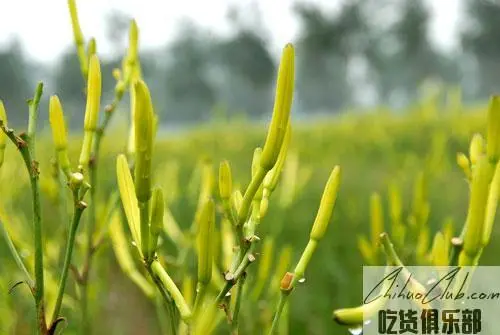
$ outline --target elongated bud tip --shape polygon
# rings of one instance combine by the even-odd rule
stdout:
[[[314,240],[319,240],[323,237],[325,233],[331,218],[336,201],[339,187],[340,183],[341,171],[339,166],[335,166],[331,173],[324,190],[321,200],[317,215],[310,234],[310,238]]]
[[[294,85],[294,57],[294,48],[292,44],[287,44],[283,50],[282,57],[280,63],[276,87],[276,92],[273,113],[266,140],[263,148],[262,157],[260,164],[263,169],[268,170],[272,169],[278,158],[285,135],[289,121],[293,97]]]
[[[227,200],[231,197],[232,191],[232,178],[231,169],[228,161],[226,160],[225,160],[220,163],[219,172],[219,190],[221,199],[226,200]]]

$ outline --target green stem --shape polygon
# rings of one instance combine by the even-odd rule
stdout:
[[[233,314],[231,326],[231,330],[233,334],[238,334],[238,325],[239,315],[243,293],[244,286],[246,278],[246,275],[243,275],[238,282],[237,293],[235,305]]]
[[[51,326],[57,320],[61,307],[65,289],[66,283],[67,278],[72,256],[75,240],[77,230],[82,214],[86,207],[86,204],[82,202],[77,202],[77,199],[75,197],[75,202],[74,213],[70,227],[66,248],[63,266],[58,291],[55,307],[53,313],[51,320]]]
[[[153,273],[160,281],[162,285],[167,291],[170,295],[174,301],[180,313],[181,319],[188,323],[192,315],[191,309],[190,309],[180,291],[171,278],[165,270],[157,260],[153,260],[150,266]]]
[[[43,83],[39,82],[36,87],[34,97],[29,102],[29,110],[28,133],[27,132],[28,139],[28,150],[30,151],[32,160],[35,160],[36,158],[35,148],[36,132],[38,116],[38,108],[41,97],[43,90]]]
[[[238,226],[243,225],[247,219],[253,199],[255,195],[263,181],[267,171],[259,167],[256,174],[252,179],[248,187],[245,192],[241,206],[238,215]]]
[[[32,290],[34,286],[34,282],[30,275],[13,243],[11,238],[8,232],[5,228],[2,222],[0,220],[0,230],[1,232],[14,259],[14,260],[21,271],[24,273],[25,279],[28,285]]]
[[[141,247],[143,255],[145,261],[148,262],[150,258],[149,251],[149,241],[150,237],[149,220],[149,202],[139,202],[140,216],[140,225],[141,243]]]
[[[193,313],[194,317],[192,317],[196,320],[201,306],[206,293],[206,285],[202,283],[198,283],[197,292],[194,305],[194,309]]]
[[[289,294],[286,293],[282,291],[281,294],[277,307],[276,313],[275,313],[270,331],[269,330],[269,335],[276,334],[278,330],[279,321],[285,305],[287,301]]]
[[[218,306],[222,301],[226,295],[237,282],[240,277],[244,274],[247,268],[251,263],[255,261],[255,257],[252,253],[254,246],[252,243],[243,256],[241,261],[234,272],[226,274],[226,283],[225,285],[218,295],[215,300],[215,305]]]

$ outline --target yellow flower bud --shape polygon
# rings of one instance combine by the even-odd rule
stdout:
[[[70,13],[72,27],[73,31],[74,39],[80,64],[82,75],[87,79],[88,65],[88,58],[85,53],[84,44],[84,38],[79,23],[77,9],[75,0],[68,0],[68,6]]]
[[[202,284],[206,285],[210,282],[212,274],[213,256],[214,251],[213,248],[214,231],[215,219],[215,208],[213,200],[209,199],[204,205],[200,219],[200,223],[197,236],[198,256],[198,282]]]
[[[484,232],[485,213],[488,195],[488,189],[491,178],[490,164],[489,164],[486,156],[480,156],[473,171],[473,176],[471,186],[466,229],[464,236],[464,243],[459,262],[460,265],[474,265],[473,261],[480,251],[482,244]]]
[[[224,161],[220,163],[219,172],[219,190],[220,196],[222,200],[227,201],[231,197],[232,189],[232,177],[230,165],[228,161],[224,159]]]
[[[500,164],[497,163],[493,177],[489,189],[486,211],[484,229],[482,243],[483,247],[489,243],[493,226],[495,219],[497,207],[499,199],[500,185]]]
[[[6,145],[6,141],[7,137],[5,133],[0,128],[0,168],[2,167],[4,159],[4,154]],[[4,127],[7,127],[7,117],[3,102],[0,99],[0,120],[3,124]]]
[[[500,96],[493,96],[490,100],[488,111],[487,149],[487,154],[490,162],[496,163],[500,157]]]
[[[140,217],[136,194],[135,195],[134,183],[131,175],[126,157],[122,154],[120,154],[117,159],[117,164],[116,168],[117,172],[117,180],[122,203],[133,240],[136,242],[139,252],[141,252],[140,225]]]
[[[84,124],[84,137],[80,156],[79,163],[82,168],[88,165],[92,146],[93,137],[96,131],[99,114],[101,91],[101,71],[98,56],[94,55],[90,58],[89,71],[87,85],[87,97]]]
[[[483,137],[479,134],[474,134],[470,144],[469,154],[471,163],[473,165],[475,165],[479,158],[481,156],[485,153],[484,152],[485,145]]]
[[[325,187],[315,221],[312,228],[310,235],[310,239],[318,241],[324,236],[332,215],[335,204],[340,183],[340,167],[336,166],[332,171]]]
[[[157,249],[158,238],[163,228],[163,223],[164,211],[165,207],[163,193],[160,188],[156,188],[153,192],[152,198],[151,222],[150,226],[152,239],[150,245],[151,249],[150,252],[151,256]]]
[[[273,168],[278,158],[279,153],[281,149],[289,121],[294,88],[294,48],[292,44],[287,44],[283,51],[277,78],[276,91],[273,113],[266,140],[264,145],[260,162],[261,167],[267,171]]]
[[[67,134],[63,111],[62,106],[59,99],[56,95],[50,96],[49,107],[49,119],[52,131],[53,139],[55,147],[57,154],[57,160],[60,167],[68,178],[70,171],[70,164],[67,151]]]
[[[136,157],[135,164],[135,182],[137,198],[139,202],[147,202],[151,196],[151,158],[152,154],[154,129],[153,128],[153,108],[149,89],[143,81],[136,81],[133,87],[134,103],[132,107],[134,109],[135,133],[135,153]]]

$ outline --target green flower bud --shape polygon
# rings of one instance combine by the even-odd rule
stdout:
[[[68,0],[68,6],[70,13],[72,27],[74,38],[75,43],[80,64],[82,74],[86,80],[87,77],[88,69],[88,58],[85,53],[84,44],[84,38],[80,26],[78,18],[78,14],[75,0]]]
[[[138,202],[147,202],[151,196],[151,160],[153,144],[153,108],[149,89],[143,81],[140,80],[134,83],[132,95],[133,93],[134,97],[132,107],[134,111],[135,131],[135,153],[136,157],[135,164],[135,186]]]
[[[94,55],[90,59],[89,68],[89,72],[87,84],[87,97],[84,124],[84,137],[79,161],[79,165],[83,168],[88,165],[90,157],[92,146],[93,137],[96,131],[99,114],[101,93],[101,71],[98,56]]]
[[[156,188],[153,192],[152,198],[151,223],[151,234],[152,238],[150,244],[151,250],[150,254],[153,255],[157,248],[158,238],[163,228],[163,223],[164,211],[165,207],[163,193],[160,188]]]
[[[134,187],[134,183],[131,175],[126,157],[122,154],[120,154],[117,159],[116,172],[117,170],[117,180],[122,203],[133,240],[136,242],[139,252],[141,252],[140,218],[138,205]]]
[[[6,141],[7,137],[5,133],[0,129],[0,168],[2,167],[4,160],[4,154],[6,145]],[[0,120],[3,124],[4,127],[7,127],[7,117],[3,102],[0,99]]]
[[[488,111],[487,142],[487,154],[490,162],[496,163],[500,157],[500,96],[493,96],[490,100]]]
[[[278,74],[274,107],[271,122],[269,126],[267,137],[264,145],[260,162],[261,167],[267,171],[273,168],[278,158],[289,121],[294,88],[294,48],[292,44],[287,44],[283,51]]]
[[[219,172],[219,190],[220,196],[223,201],[227,201],[230,199],[232,192],[232,177],[230,165],[228,161],[226,160],[225,160],[220,163]]]
[[[310,239],[318,241],[324,236],[332,215],[335,204],[340,183],[340,166],[335,166],[331,173],[324,190],[321,200],[317,215],[310,234]]]
[[[209,199],[204,205],[200,219],[197,237],[198,257],[198,282],[202,284],[206,285],[210,282],[212,274],[213,256],[214,252],[213,248],[215,217],[215,208],[213,200]]]
[[[483,237],[482,242],[483,247],[489,243],[493,226],[495,219],[497,207],[499,199],[500,185],[500,164],[497,163],[493,177],[489,189],[486,211],[484,229]]]
[[[67,134],[63,111],[62,106],[59,99],[56,95],[50,96],[49,107],[49,119],[52,131],[53,139],[55,147],[57,154],[57,160],[60,167],[67,177],[69,177],[70,169],[70,164],[67,151]]]
[[[464,245],[459,260],[459,265],[474,265],[474,259],[481,250],[484,231],[485,213],[488,195],[488,189],[491,178],[490,164],[489,164],[486,156],[480,156],[473,171],[473,176],[471,186],[466,229],[464,236]]]

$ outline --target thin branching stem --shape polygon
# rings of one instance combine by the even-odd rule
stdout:
[[[12,255],[16,264],[23,273],[25,277],[25,279],[30,288],[33,289],[34,287],[34,282],[31,276],[22,260],[22,259],[17,250],[8,232],[1,221],[0,222],[0,231],[4,237],[5,240],[8,248]]]
[[[52,316],[51,321],[52,325],[58,318],[61,307],[65,289],[66,283],[67,278],[71,261],[75,241],[77,229],[82,215],[87,205],[83,202],[78,200],[77,192],[74,192],[74,212],[69,231],[64,259],[63,267],[60,280],[56,302],[54,310]]]

